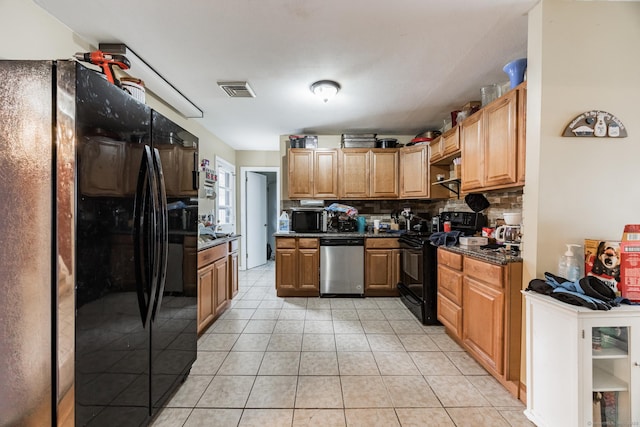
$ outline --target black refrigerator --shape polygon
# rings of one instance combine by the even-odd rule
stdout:
[[[196,340],[197,152],[198,138],[107,81],[100,74],[74,61],[0,61],[2,128],[2,167],[11,183],[4,189],[5,213],[20,212],[21,218],[3,224],[4,265],[1,300],[8,313],[3,320],[22,319],[21,339],[3,327],[0,332],[10,345],[2,350],[14,365],[3,364],[0,373],[9,377],[2,384],[2,396],[15,396],[0,406],[0,424],[54,425],[74,418],[76,426],[146,426],[187,375],[196,357]],[[28,287],[22,295],[11,282],[23,275],[31,276]],[[29,379],[37,367],[39,381]],[[36,347],[43,352],[37,358],[32,351]]]

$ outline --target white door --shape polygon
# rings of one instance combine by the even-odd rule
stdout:
[[[247,234],[246,238],[247,246],[247,270],[267,263],[267,181],[265,176],[254,172],[246,172],[246,214]]]

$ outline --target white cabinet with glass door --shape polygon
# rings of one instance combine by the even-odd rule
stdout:
[[[566,304],[547,296],[526,292],[527,336],[527,409],[524,414],[538,426],[640,426],[640,306],[621,306],[608,311],[600,311]]]

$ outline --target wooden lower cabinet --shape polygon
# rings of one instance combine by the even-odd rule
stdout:
[[[396,238],[369,238],[365,240],[365,283],[364,292],[365,296],[398,296],[397,284],[400,279],[400,253],[399,244]]]
[[[204,268],[198,270],[198,290],[198,310],[197,321],[198,325],[197,330],[199,334],[213,321],[215,313],[214,290],[214,281],[213,264],[212,264]]]
[[[448,334],[464,347],[470,355],[515,396],[519,397],[520,385],[522,305],[521,287],[522,283],[522,263],[509,263],[505,265],[498,265],[440,248],[438,252],[438,298],[437,302],[438,318],[443,324]]]
[[[276,285],[277,295],[282,297],[297,296],[319,296],[319,239],[315,238],[289,237],[276,237]]]
[[[198,256],[197,291],[198,305],[197,328],[198,334],[202,333],[216,318],[226,310],[229,304],[230,297],[229,288],[229,276],[228,245],[225,243],[200,251]]]
[[[239,289],[238,282],[238,271],[239,267],[238,248],[238,239],[229,242],[229,254],[228,258],[229,278],[229,292],[228,296],[231,299],[237,295]]]
[[[463,285],[463,298],[465,309],[463,318],[462,339],[465,345],[473,349],[474,354],[493,369],[498,375],[503,373],[503,347],[504,330],[503,326],[504,296],[502,291],[489,286],[473,278],[465,277]]]

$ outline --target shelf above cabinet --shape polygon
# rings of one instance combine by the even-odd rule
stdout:
[[[432,185],[439,185],[447,189],[455,194],[458,198],[459,200],[460,190],[460,179],[456,178],[445,180],[433,182]],[[449,186],[449,184],[452,184],[455,188],[455,189]]]

